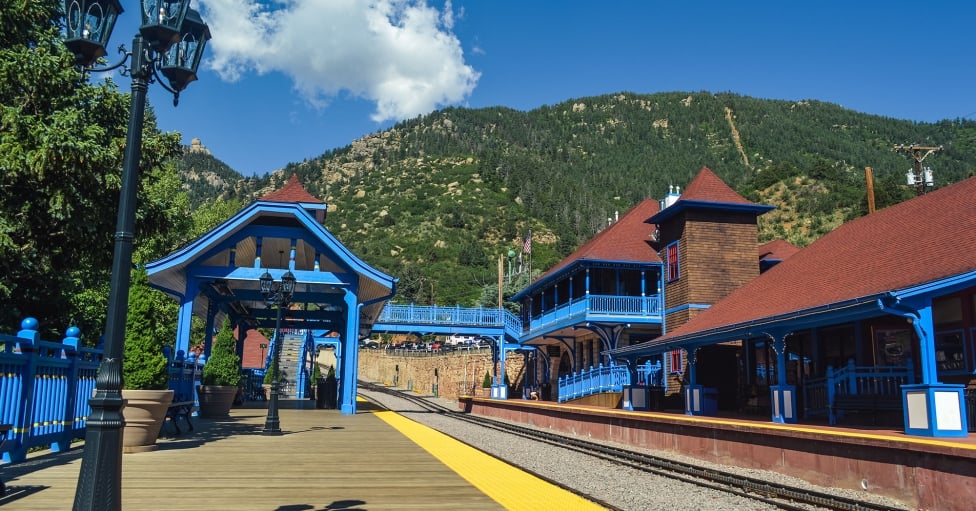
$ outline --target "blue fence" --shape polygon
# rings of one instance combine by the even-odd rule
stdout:
[[[2,446],[4,463],[24,460],[29,449],[48,445],[54,451],[67,450],[74,438],[83,438],[90,409],[88,403],[95,387],[95,378],[102,355],[101,350],[79,347],[80,330],[75,327],[68,328],[64,339],[58,342],[40,340],[37,321],[33,318],[25,318],[21,324],[21,329],[16,336],[0,335],[0,423],[12,425]]]
[[[25,318],[16,336],[0,335],[0,423],[12,426],[0,445],[4,462],[22,462],[30,449],[49,446],[52,451],[68,450],[73,439],[84,439],[90,410],[88,401],[95,389],[95,380],[102,357],[102,349],[79,347],[81,331],[75,327],[68,328],[64,340],[57,342],[40,340],[37,319]],[[182,351],[172,355],[170,348],[164,347],[163,352],[168,361],[169,386],[174,392],[174,402],[191,401],[198,403],[196,388],[200,383],[205,357],[191,353],[185,357]]]

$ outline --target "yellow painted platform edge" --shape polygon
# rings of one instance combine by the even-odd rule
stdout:
[[[716,424],[774,431],[811,433],[825,437],[840,437],[877,440],[916,445],[939,446],[965,450],[976,451],[976,445],[954,442],[951,438],[931,437],[917,437],[905,435],[871,433],[867,431],[856,431],[834,430],[828,427],[818,428],[810,428],[794,424],[765,423],[761,422],[700,416],[683,415],[676,413],[661,413],[612,409],[599,409],[569,405],[551,405],[535,402],[526,402],[518,405],[587,414],[592,414],[625,418],[642,417],[664,419],[706,426],[712,424]]]
[[[376,411],[376,415],[439,460],[481,491],[507,509],[540,511],[544,510],[563,511],[571,509],[583,510],[604,508],[581,497],[452,438],[447,435],[418,423],[394,412]]]

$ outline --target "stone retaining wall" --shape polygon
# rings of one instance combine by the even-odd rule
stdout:
[[[386,350],[370,349],[360,349],[359,354],[359,365],[358,376],[361,380],[393,385],[395,376],[397,388],[410,388],[418,393],[427,395],[432,394],[435,381],[435,368],[437,373],[438,396],[455,400],[460,394],[473,395],[482,395],[482,383],[486,372],[492,372],[491,349],[452,352],[443,354],[415,353],[392,354]],[[512,386],[509,391],[509,398],[521,398],[521,386],[524,375],[524,360],[522,355],[510,354],[506,361],[506,371]]]

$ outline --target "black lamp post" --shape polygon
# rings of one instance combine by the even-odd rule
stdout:
[[[274,352],[271,369],[272,373],[272,386],[264,433],[281,433],[278,408],[281,374],[279,368],[282,342],[281,335],[281,325],[283,310],[290,304],[296,285],[296,279],[290,270],[282,276],[280,282],[275,282],[271,274],[267,270],[260,278],[261,291],[267,304],[277,307],[276,320],[274,335],[275,342],[273,348]]]
[[[120,68],[131,77],[131,102],[115,237],[103,357],[99,368],[94,396],[89,400],[91,411],[87,424],[84,452],[73,508],[77,510],[121,510],[122,430],[122,361],[132,258],[139,166],[147,86],[158,78],[159,71],[168,79],[170,86],[160,84],[172,93],[176,104],[179,92],[194,80],[206,43],[210,38],[209,29],[197,12],[189,8],[189,0],[142,0],[142,25],[134,38],[131,53],[120,47],[121,61],[113,66],[96,69],[91,66],[106,54],[105,47],[122,8],[119,0],[64,0],[66,28],[65,46],[76,55],[76,64],[85,71],[107,71]],[[130,66],[123,67],[131,57]]]

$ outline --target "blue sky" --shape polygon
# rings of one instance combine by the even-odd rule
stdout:
[[[755,97],[790,100],[817,99],[871,114],[928,122],[957,117],[976,118],[976,8],[972,2],[832,1],[799,2],[699,1],[601,1],[455,0],[451,2],[408,0],[193,0],[214,33],[199,80],[182,93],[178,109],[163,88],[151,85],[149,95],[163,130],[181,132],[185,143],[196,137],[217,157],[244,175],[263,174],[346,145],[364,135],[386,129],[399,119],[412,118],[449,105],[472,107],[506,106],[523,111],[580,97],[626,91],[640,93],[691,91],[732,92]],[[138,24],[138,3],[124,0],[125,11],[110,44],[128,43]],[[129,83],[121,77],[116,79],[124,89]]]

